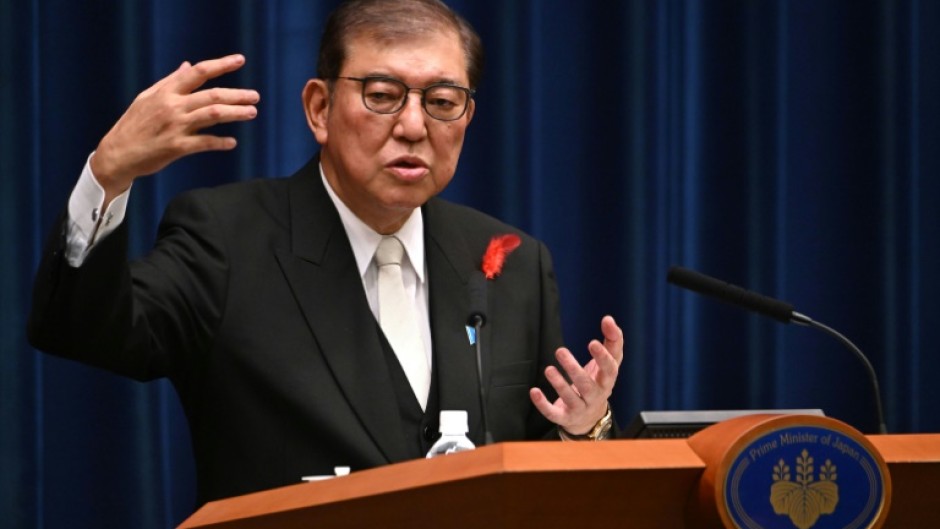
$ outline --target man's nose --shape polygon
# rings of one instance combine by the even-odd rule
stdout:
[[[426,120],[429,119],[423,108],[422,99],[422,94],[413,92],[407,95],[404,107],[399,111],[396,124],[393,130],[395,136],[412,142],[422,140],[427,134]]]

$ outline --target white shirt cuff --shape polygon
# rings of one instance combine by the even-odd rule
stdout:
[[[95,243],[114,231],[124,220],[130,189],[113,199],[106,211],[103,207],[105,192],[91,171],[90,162],[93,152],[88,158],[78,181],[70,197],[68,205],[68,226],[66,236],[66,260],[72,267],[79,267]]]

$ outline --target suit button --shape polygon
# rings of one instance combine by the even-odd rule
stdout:
[[[425,441],[430,442],[434,440],[436,436],[434,431],[431,427],[431,425],[425,425],[422,432]]]

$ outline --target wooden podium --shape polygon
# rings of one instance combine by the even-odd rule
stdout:
[[[676,529],[701,526],[685,516],[690,495],[707,466],[686,440],[622,440],[593,443],[534,442],[502,443],[430,460],[418,460],[362,471],[323,481],[299,484],[208,503],[186,520],[180,528],[284,529],[350,527],[414,528],[439,525],[455,528],[525,528],[615,527]],[[940,508],[935,497],[940,483],[940,434],[867,436],[890,468],[893,491],[885,529],[940,527]]]

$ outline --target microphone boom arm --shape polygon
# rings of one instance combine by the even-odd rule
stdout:
[[[815,321],[811,318],[794,310],[793,306],[785,302],[756,293],[692,270],[677,266],[673,266],[668,270],[667,281],[680,287],[768,316],[784,323],[792,322],[803,326],[814,327],[834,337],[849,349],[863,364],[868,374],[874,394],[879,432],[883,434],[887,433],[880,391],[875,370],[871,363],[858,347],[842,334],[823,324]]]
[[[869,360],[857,346],[846,337],[834,329],[807,316],[795,311],[792,314],[791,321],[799,325],[815,328],[820,330],[834,337],[850,350],[864,365],[868,374],[875,396],[876,411],[878,422],[879,434],[887,434],[887,428],[884,416],[879,385],[874,367]]]

